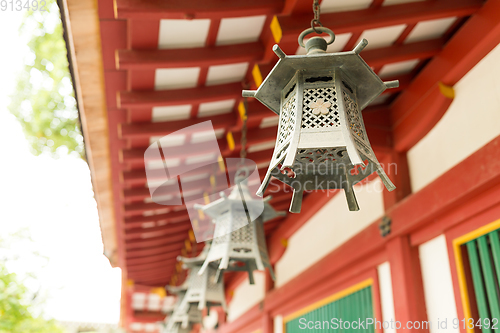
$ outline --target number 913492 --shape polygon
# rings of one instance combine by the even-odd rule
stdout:
[[[476,321],[472,318],[464,319],[460,320],[457,318],[452,319],[453,328],[473,329],[476,328],[484,329],[482,328],[489,329],[499,329],[499,319],[497,318],[492,318],[491,320],[488,318],[483,319],[479,319]]]
[[[0,0],[0,10],[3,11],[47,11],[47,5],[45,0]]]

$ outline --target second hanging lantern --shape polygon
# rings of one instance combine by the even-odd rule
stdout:
[[[352,51],[330,54],[326,53],[327,45],[333,43],[335,36],[331,30],[323,27],[315,27],[305,30],[299,37],[299,45],[306,48],[308,54],[288,56],[276,45],[272,48],[280,59],[256,91],[243,90],[243,96],[256,98],[279,116],[278,135],[270,164],[264,180],[257,194],[262,196],[272,176],[289,185],[294,189],[290,212],[299,213],[301,208],[303,191],[314,190],[344,189],[350,210],[359,210],[352,186],[376,171],[389,191],[396,189],[379,163],[369,142],[365,128],[361,111],[386,89],[398,86],[398,81],[383,82],[359,55],[368,43],[364,38]],[[320,37],[310,38],[304,47],[304,37],[313,32],[330,34],[330,42]]]

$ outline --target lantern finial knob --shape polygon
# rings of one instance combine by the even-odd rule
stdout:
[[[335,39],[335,35],[332,30],[325,27],[315,27],[304,30],[298,37],[298,42],[300,46],[306,48],[308,54],[323,53],[327,50],[327,46],[333,43]],[[316,33],[326,33],[330,36],[330,40],[328,42],[323,38],[318,36],[311,38],[307,41],[304,46],[304,38],[313,32]]]

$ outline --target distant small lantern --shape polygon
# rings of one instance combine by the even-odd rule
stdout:
[[[173,310],[165,319],[165,326],[162,333],[179,333],[190,332],[193,323],[202,323],[202,314],[196,305],[187,304],[187,306],[184,306],[185,302],[184,301],[187,291],[189,288],[189,281],[187,280],[180,286],[166,286],[168,292],[177,296],[177,300]]]
[[[221,198],[204,206],[199,205],[195,207],[211,217],[215,225],[214,236],[205,261],[199,272],[201,275],[213,265],[217,270],[217,280],[221,279],[221,271],[247,271],[250,284],[254,284],[253,271],[268,268],[272,278],[275,279],[273,270],[268,256],[263,223],[285,213],[276,212],[268,202],[272,198],[268,197],[263,199],[252,198],[246,180],[237,173],[234,187],[228,197],[221,191]]]
[[[222,280],[217,281],[216,277],[217,269],[211,266],[206,269],[203,273],[199,274],[201,268],[207,257],[208,252],[210,248],[210,242],[207,242],[202,252],[196,258],[187,258],[179,256],[177,259],[183,261],[184,267],[189,269],[189,274],[187,280],[188,287],[179,307],[184,309],[194,304],[200,310],[207,308],[209,312],[211,306],[221,306],[226,311],[227,311],[225,299],[224,284]]]
[[[254,97],[274,112],[279,115],[278,132],[275,147],[267,173],[257,194],[262,196],[272,176],[294,188],[290,212],[299,213],[301,208],[303,191],[307,190],[344,189],[350,210],[359,210],[352,186],[376,171],[389,191],[395,190],[394,186],[380,165],[370,145],[363,121],[361,111],[387,88],[398,87],[398,81],[383,82],[359,55],[368,43],[364,38],[352,51],[330,54],[326,53],[327,45],[333,43],[335,36],[331,30],[321,27],[306,29],[299,37],[299,45],[304,47],[303,38],[314,31],[328,33],[331,37],[329,42],[320,37],[314,37],[308,40],[305,46],[308,55],[296,55],[288,56],[275,44],[273,50],[280,59],[270,73],[256,91],[243,90],[243,97]]]
[[[185,328],[183,328],[181,323],[176,323],[171,327],[166,326],[162,331],[162,333],[190,333],[192,330],[192,325],[189,325]]]
[[[202,314],[196,305],[189,305],[185,307],[176,307],[171,315],[168,318],[164,332],[184,332],[183,329],[187,329],[191,327],[193,323],[202,323]]]

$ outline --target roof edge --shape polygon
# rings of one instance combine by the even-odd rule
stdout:
[[[108,124],[100,35],[97,2],[92,0],[58,0],[66,44],[70,73],[72,77],[85,143],[85,148],[87,160],[90,169],[94,193],[97,204],[104,251],[104,255],[109,259],[112,266],[116,267],[118,263],[118,256],[116,226],[116,218],[114,208]]]

